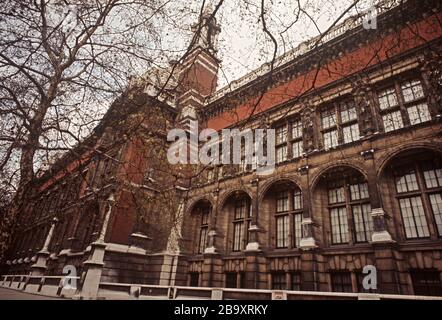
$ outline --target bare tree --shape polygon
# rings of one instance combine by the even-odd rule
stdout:
[[[177,19],[177,12],[173,18],[169,16],[169,1],[126,1],[122,0],[88,1],[39,0],[31,1],[9,0],[3,2],[0,11],[0,169],[3,181],[10,181],[15,188],[15,200],[1,226],[0,257],[4,251],[13,219],[23,203],[29,186],[35,176],[35,168],[41,165],[43,159],[52,160],[55,152],[68,150],[85,137],[101,118],[107,108],[107,104],[123,91],[129,77],[153,66],[158,56],[167,56],[167,51],[162,49],[161,36],[162,29],[158,27],[162,22]]]

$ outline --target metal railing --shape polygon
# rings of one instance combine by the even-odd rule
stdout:
[[[25,292],[38,294],[55,297],[62,297],[71,298],[75,293],[76,289],[69,286],[66,286],[67,280],[74,280],[78,283],[80,277],[66,276],[42,276],[20,275],[2,275],[0,278],[0,287],[1,287],[25,291]]]
[[[120,283],[100,282],[97,299],[112,299],[151,300],[155,299],[168,300],[280,300],[442,300],[442,297],[388,294],[366,293],[350,293],[303,291],[275,290],[251,289],[221,288],[153,285],[142,284]],[[71,288],[67,290],[64,287],[64,282],[66,278],[70,278],[78,280],[78,277],[52,276],[6,275],[5,275],[0,277],[0,287],[4,287],[49,296],[72,298],[79,291]]]

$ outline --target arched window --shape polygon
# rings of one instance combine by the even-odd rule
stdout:
[[[405,235],[407,239],[425,238],[430,236],[429,217],[433,216],[436,227],[437,236],[442,236],[442,168],[440,159],[427,159],[429,158],[418,161],[409,161],[404,163],[399,160],[397,165],[393,169],[394,180],[396,196],[399,206],[404,227]]]
[[[289,181],[280,181],[271,186],[264,196],[263,202],[264,210],[268,208],[273,215],[274,223],[274,246],[277,248],[291,248],[299,246],[302,236],[302,230],[301,225],[302,221],[303,203],[301,190],[293,183]]]
[[[346,167],[341,167],[333,169],[322,176],[321,180],[318,185],[318,189],[323,195],[325,202],[323,205],[327,207],[330,231],[329,233],[331,244],[361,243],[370,241],[373,230],[373,221],[371,215],[371,207],[370,203],[368,185],[361,173],[354,169]]]
[[[291,244],[291,235],[293,235],[294,246],[298,248],[302,236],[301,232],[302,212],[302,197],[300,189],[293,189],[290,188],[281,190],[276,193],[276,210],[275,214],[276,236],[276,248],[288,248]],[[293,223],[289,222],[293,219]]]
[[[233,228],[233,244],[232,251],[239,251],[244,250],[248,239],[248,228],[250,224],[251,216],[250,203],[249,199],[243,196],[238,198],[234,205]]]
[[[202,208],[201,209],[201,219],[199,237],[198,249],[198,253],[203,253],[206,248],[207,244],[207,237],[208,233],[209,225],[210,207],[204,207]]]
[[[191,217],[191,225],[189,231],[192,234],[188,235],[193,239],[191,250],[195,253],[204,253],[207,246],[207,241],[209,230],[209,222],[212,209],[212,206],[210,202],[204,199],[198,201],[194,206],[192,210]]]

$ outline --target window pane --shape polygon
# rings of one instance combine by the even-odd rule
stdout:
[[[295,190],[294,193],[293,200],[293,204],[294,210],[302,210],[302,194],[300,190]]]
[[[287,212],[289,209],[289,192],[287,191],[282,191],[284,192],[279,192],[277,195],[277,206],[276,210],[278,213],[283,212]]]
[[[344,143],[350,143],[356,141],[360,139],[359,125],[357,123],[352,125],[344,127],[343,126],[343,131]]]
[[[388,132],[400,129],[404,126],[400,111],[395,111],[382,116],[384,127],[385,132]]]
[[[303,129],[301,121],[297,120],[299,121],[296,121],[292,122],[292,139],[302,138],[302,130]]]
[[[235,272],[227,272],[226,275],[226,288],[237,288],[237,273]]]
[[[345,202],[344,187],[338,187],[340,188],[329,189],[329,204],[333,204]]]
[[[351,200],[358,200],[365,199],[369,198],[368,188],[368,184],[366,183],[360,183],[362,184],[358,184],[350,185],[350,192]]]
[[[276,217],[276,246],[279,248],[284,248],[288,247],[289,223],[289,216],[287,215],[283,215],[285,216],[280,216]]]
[[[439,169],[433,169],[425,171],[424,172],[424,177],[427,189],[428,188],[429,189],[438,187],[442,186],[442,169],[438,168]]]
[[[441,194],[434,194],[430,195],[430,201],[436,224],[439,236],[442,236],[442,198]]]
[[[300,291],[301,289],[301,273],[297,272],[291,274],[291,282],[292,282],[291,286],[291,290],[296,291]]]
[[[425,122],[431,120],[431,116],[428,107],[426,103],[422,103],[422,104],[415,105],[407,108],[407,110],[411,125],[413,125]]]
[[[287,146],[281,146],[283,147],[278,147],[276,150],[276,162],[279,163],[287,160]]]
[[[420,270],[414,270],[410,271],[411,276],[413,285],[414,293],[415,295],[438,296],[442,296],[442,284],[440,278],[440,272],[436,270],[430,269],[424,269]]]
[[[203,210],[201,217],[201,225],[207,225],[208,223],[210,210],[204,209],[206,210]]]
[[[244,231],[244,222],[235,222],[234,225],[234,236],[233,247],[233,251],[239,251],[243,249]]]
[[[416,100],[424,97],[424,94],[422,86],[420,81],[418,80],[414,80],[412,81],[408,81],[402,84],[402,90],[405,102],[408,102]]]
[[[294,217],[294,226],[295,242],[295,246],[298,247],[299,247],[302,236],[302,215],[301,213],[299,214],[295,214]]]
[[[199,285],[199,273],[195,272],[191,272],[193,273],[190,273],[190,281],[189,285],[192,287],[198,287]]]
[[[419,190],[419,186],[417,180],[415,172],[412,168],[406,168],[408,169],[403,169],[402,172],[396,175],[396,184],[397,192],[400,193],[415,191]]]
[[[348,241],[348,225],[346,209],[344,206],[340,208],[335,208],[331,209],[330,213],[331,219],[332,243],[334,244],[347,243]]]
[[[272,289],[275,290],[285,290],[286,288],[286,274],[282,272],[276,272],[272,274]]]
[[[336,118],[336,114],[334,109],[330,109],[330,110],[323,111],[321,114],[321,118],[322,128],[325,129],[330,128],[336,125],[337,123]]]
[[[201,227],[200,234],[200,239],[198,251],[199,253],[203,253],[206,247],[207,239],[208,227]]]
[[[370,204],[365,204],[361,205],[355,205],[352,207],[355,227],[356,241],[359,242],[365,242],[371,240],[371,235],[373,231],[373,224],[371,214],[371,208]]]
[[[247,209],[246,200],[238,200],[235,204],[235,220],[245,218]]]
[[[337,146],[338,146],[338,131],[336,130],[335,130],[328,132],[324,133],[323,138],[324,136],[324,148],[327,149],[333,148]]]
[[[303,152],[303,141],[297,141],[299,142],[294,142],[292,145],[292,152],[293,158],[298,158],[302,156]]]
[[[398,101],[396,93],[394,88],[390,88],[381,92],[378,96],[379,103],[381,111],[398,105]]]
[[[276,144],[280,144],[286,142],[287,140],[287,126],[285,125],[277,128],[276,129]]]
[[[350,272],[336,271],[338,272],[331,272],[331,276],[332,288],[333,292],[351,292],[353,291],[352,287],[351,276]]]
[[[353,102],[346,102],[348,103],[343,103],[340,107],[340,111],[341,119],[343,123],[358,119],[357,118],[357,114],[355,106]]]
[[[410,198],[399,199],[401,211],[404,223],[405,231],[407,238],[412,238],[429,237],[429,231],[422,203],[421,197],[410,197]]]

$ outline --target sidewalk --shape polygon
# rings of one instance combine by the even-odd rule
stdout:
[[[14,290],[12,289],[0,288],[0,300],[62,300],[64,299],[49,297],[27,293],[20,291]]]

